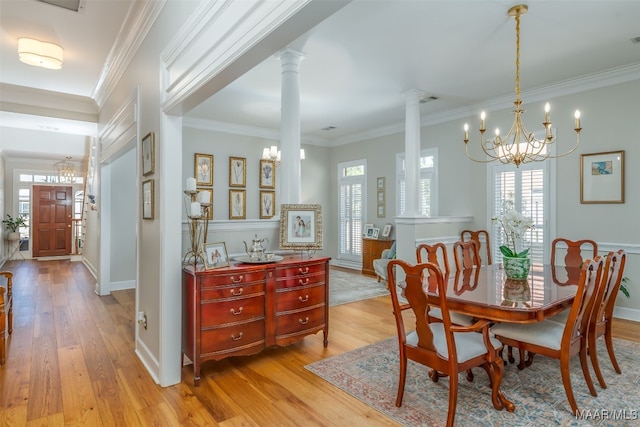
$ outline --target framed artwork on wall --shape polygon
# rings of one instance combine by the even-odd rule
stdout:
[[[260,159],[260,179],[259,184],[260,188],[271,189],[275,189],[275,162],[271,160]]]
[[[311,204],[282,204],[280,210],[280,249],[305,250],[317,250],[323,248],[322,237],[322,226],[321,205]]]
[[[154,179],[150,179],[142,182],[142,215],[143,219],[154,219]]]
[[[196,180],[196,185],[207,186],[213,186],[213,176],[214,156],[209,154],[195,153],[194,158],[194,172]]]
[[[267,219],[271,218],[276,215],[274,214],[275,206],[275,191],[260,190],[260,219]]]
[[[238,157],[229,157],[229,187],[246,187],[246,158]]]
[[[377,190],[385,190],[385,177],[378,177],[377,180]]]
[[[246,219],[246,190],[229,190],[229,219]]]
[[[613,151],[609,152],[605,152],[586,154],[580,155],[580,200],[582,204],[612,204],[625,202],[624,167],[624,151]]]
[[[142,170],[143,176],[147,176],[154,173],[154,165],[155,161],[154,142],[155,144],[154,132],[149,132],[142,140],[142,145],[141,149],[142,153]]]

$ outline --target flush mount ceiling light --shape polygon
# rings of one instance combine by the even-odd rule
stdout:
[[[37,66],[49,69],[61,69],[63,64],[63,48],[56,44],[24,37],[18,39],[18,51],[20,61],[29,65]]]

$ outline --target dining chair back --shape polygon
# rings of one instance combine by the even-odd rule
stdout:
[[[551,249],[551,262],[552,278],[554,282],[560,285],[575,285],[579,279],[580,273],[579,269],[586,258],[592,259],[597,256],[598,249],[596,241],[586,239],[573,241],[565,238],[557,238],[552,242]],[[566,270],[566,279],[560,277],[558,273],[564,267],[571,267]],[[558,264],[558,257],[561,257],[564,252],[563,264]],[[563,253],[563,249],[566,246]]]
[[[505,345],[520,349],[521,359],[518,369],[523,369],[531,364],[535,353],[560,360],[561,375],[566,394],[573,414],[577,416],[579,414],[570,379],[570,359],[578,353],[584,378],[591,394],[597,396],[588,368],[587,355],[587,334],[590,317],[597,293],[600,287],[604,261],[603,257],[597,257],[593,260],[586,260],[581,268],[581,272],[574,301],[565,323],[562,323],[547,319],[540,322],[526,324],[500,323],[493,326],[490,331]],[[522,355],[528,354],[526,360]]]
[[[467,241],[472,240],[477,242],[479,248],[481,264],[485,265],[492,265],[492,260],[491,249],[489,233],[485,230],[463,230],[461,233],[461,241]],[[481,254],[485,254],[485,258],[483,259]]]
[[[460,241],[455,242],[453,246],[454,257],[457,270],[472,268],[481,266],[481,262],[479,254],[479,246],[477,242],[473,240],[464,242]]]
[[[400,362],[398,389],[395,405],[399,408],[402,403],[407,371],[407,360],[411,360],[432,368],[429,374],[430,378],[436,383],[441,376],[448,376],[450,380],[449,391],[449,406],[446,425],[453,426],[456,411],[459,373],[466,371],[474,367],[483,367],[488,374],[492,392],[492,401],[495,408],[499,410],[505,408],[509,411],[514,411],[514,406],[502,393],[500,388],[504,367],[499,351],[502,347],[499,341],[489,335],[489,321],[481,320],[469,327],[457,326],[452,324],[447,302],[446,284],[441,269],[435,264],[430,262],[412,265],[402,260],[392,260],[388,266],[388,274],[393,310],[397,328]],[[430,322],[427,312],[430,299],[435,299],[442,311],[442,322]],[[426,274],[436,278],[437,294],[432,294],[424,289],[423,281]],[[410,310],[415,318],[415,331],[407,332],[404,325],[410,322],[402,316]],[[398,294],[397,277],[402,277],[404,293],[407,303],[401,303]]]
[[[622,250],[608,254],[602,277],[602,283],[596,296],[591,318],[589,323],[588,338],[588,342],[589,354],[593,368],[599,383],[603,390],[607,388],[605,381],[599,366],[597,355],[596,344],[599,337],[604,335],[607,349],[609,357],[616,372],[619,374],[622,373],[615,357],[612,336],[612,320],[616,297],[620,287],[626,262],[626,252]]]

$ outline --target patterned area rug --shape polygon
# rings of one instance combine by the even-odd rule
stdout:
[[[381,296],[390,295],[384,282],[377,282],[376,278],[371,276],[367,276],[357,273],[352,273],[332,268],[329,273],[330,277],[330,285],[329,292],[330,306],[334,306]]]
[[[589,394],[577,357],[571,361],[571,381],[579,409],[585,412],[580,420],[572,416],[562,383],[558,360],[537,356],[531,366],[520,372],[514,364],[506,363],[502,387],[505,394],[517,406],[514,413],[494,410],[486,373],[482,368],[474,369],[475,379],[470,383],[460,374],[455,425],[460,426],[510,427],[515,426],[640,426],[640,364],[638,360],[640,344],[624,340],[614,340],[616,356],[622,371],[621,376],[615,373],[608,358],[603,340],[598,341],[599,359],[608,389],[601,389],[593,373],[592,378],[599,396],[594,397]],[[307,365],[307,369],[405,426],[445,426],[448,404],[449,381],[445,378],[434,384],[428,376],[428,368],[409,360],[404,397],[402,407],[395,407],[399,364],[396,338],[391,338],[362,348]]]

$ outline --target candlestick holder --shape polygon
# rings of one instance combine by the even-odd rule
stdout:
[[[198,263],[205,264],[204,244],[207,242],[209,211],[212,208],[211,203],[202,203],[198,202],[198,195],[199,191],[195,190],[185,190],[185,209],[187,213],[188,221],[190,243],[190,247],[187,251],[183,259],[183,264],[193,264],[195,269]]]

